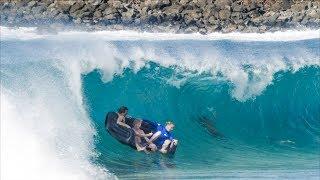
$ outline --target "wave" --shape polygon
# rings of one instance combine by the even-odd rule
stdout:
[[[204,103],[196,106],[184,107],[188,110],[202,107],[206,110],[201,115],[212,117],[217,110],[209,106],[211,102],[206,100],[211,99],[234,103],[244,107],[254,106],[259,97],[263,97],[274,84],[277,77],[286,74],[286,76],[307,74],[306,78],[318,88],[317,79],[311,79],[308,75],[317,75],[319,65],[319,31],[283,32],[260,34],[213,34],[209,36],[157,34],[126,32],[61,32],[55,35],[37,34],[35,28],[25,28],[11,29],[1,26],[1,108],[1,118],[5,124],[1,126],[1,156],[20,159],[27,157],[35,157],[17,165],[5,157],[0,164],[9,164],[2,171],[2,177],[14,176],[17,180],[23,176],[33,178],[44,178],[51,174],[52,179],[94,179],[117,178],[109,171],[111,166],[112,172],[120,172],[114,169],[125,167],[119,160],[116,152],[130,153],[125,147],[113,147],[100,122],[105,111],[121,103],[108,100],[121,96],[108,89],[104,92],[93,88],[97,85],[108,87],[114,83],[130,92],[137,91],[119,83],[122,76],[127,83],[136,83],[132,79],[146,85],[146,91],[154,84],[164,88],[164,91],[154,91],[170,102],[177,94],[165,94],[169,92],[184,93],[186,98],[202,99]],[[153,116],[148,113],[157,107],[151,105],[146,107],[148,103],[154,103],[153,95],[148,91],[138,92],[136,103],[131,105],[133,112],[156,119],[163,119],[169,110],[160,108]],[[223,134],[240,139],[248,147],[246,139],[253,136],[241,137],[244,133],[232,134],[230,130],[237,131],[235,126],[229,130],[225,125],[232,122],[230,117],[223,121],[219,120],[217,126],[224,130]],[[312,134],[312,138],[304,136],[312,146],[318,137],[316,120],[307,119],[303,122],[311,124],[306,132]],[[291,147],[291,138],[268,138],[272,141]],[[212,156],[222,157],[227,155],[224,148],[209,150]],[[179,163],[184,164],[203,161],[203,156],[197,153],[198,158],[187,158]],[[210,131],[202,121],[197,123],[184,123],[193,127],[199,126]],[[181,127],[185,118],[194,115],[182,112],[183,118],[176,117]],[[211,148],[205,142],[205,135],[201,130],[199,139],[203,139],[204,147]],[[219,162],[209,158],[208,163],[213,165]],[[251,144],[249,148],[239,149],[242,153],[252,148]],[[316,116],[315,111],[310,111],[310,117]],[[17,169],[24,170],[24,173],[16,174]],[[188,146],[187,154],[195,149]],[[91,78],[103,80],[93,83]],[[248,111],[245,117],[251,113],[260,113],[253,111]],[[108,99],[102,101],[105,92]],[[98,97],[97,101],[89,101],[94,97]],[[30,146],[21,142],[29,142],[34,146]],[[223,89],[223,94],[214,92]],[[226,147],[224,142],[217,147]],[[111,152],[103,149],[115,148]],[[120,91],[126,99],[125,91]],[[298,124],[288,124],[292,128]],[[224,168],[230,165],[221,163]],[[25,149],[18,153],[16,149]],[[249,163],[257,163],[258,159]],[[311,107],[317,108],[318,103]],[[101,106],[99,113],[95,112]],[[137,160],[134,154],[132,160]],[[240,155],[239,160],[245,160]],[[143,78],[149,81],[138,80]],[[169,107],[175,108],[171,103]],[[248,120],[246,124],[253,123]],[[249,131],[250,127],[243,129]],[[235,113],[227,111],[223,113]],[[273,156],[275,160],[279,156]],[[314,98],[316,104],[318,99]],[[264,102],[268,100],[266,96]],[[55,173],[57,168],[59,173]]]

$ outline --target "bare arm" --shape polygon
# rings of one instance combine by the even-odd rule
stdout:
[[[128,128],[132,128],[131,127],[123,122],[122,123],[122,118],[119,116],[117,120],[117,124],[118,124],[120,125]]]
[[[153,135],[148,142],[151,143],[155,140],[161,135],[161,131],[158,131],[154,134]]]
[[[152,136],[152,133],[145,134],[144,132],[140,132],[134,129],[133,129],[136,135],[140,137],[148,137]]]

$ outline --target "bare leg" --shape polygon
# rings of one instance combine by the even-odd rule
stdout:
[[[139,151],[145,150],[146,147],[144,147],[140,146],[141,141],[140,137],[135,137],[135,144],[138,152]]]
[[[178,140],[174,139],[173,139],[171,144],[170,145],[170,149],[174,146],[172,145],[177,145],[178,144]]]
[[[167,153],[167,150],[166,150],[169,145],[171,142],[170,140],[165,140],[163,144],[161,149],[159,151],[162,153]]]
[[[149,144],[149,149],[150,147],[151,151],[155,152],[157,149],[156,145],[152,143],[153,144]]]

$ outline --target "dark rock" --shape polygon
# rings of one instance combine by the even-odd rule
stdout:
[[[185,10],[187,11],[183,11],[182,14],[184,18],[186,24],[194,23],[202,17],[202,14],[199,12],[198,12],[191,10]]]
[[[270,11],[272,12],[267,13],[264,15],[265,19],[264,21],[266,25],[268,25],[273,26],[276,22],[277,18],[281,15],[278,13],[277,13]]]
[[[307,3],[303,2],[299,3],[298,3],[291,6],[291,10],[295,12],[300,12],[306,10],[308,6]]]
[[[35,1],[31,1],[28,3],[28,7],[32,8],[33,7],[38,3]]]
[[[207,34],[207,29],[205,28],[199,28],[199,33],[204,35]]]
[[[127,22],[127,23],[132,21],[133,19],[132,18],[134,14],[134,10],[132,9],[127,10],[129,11],[124,12],[120,15],[122,15],[122,18],[123,22]]]
[[[306,12],[306,16],[311,17],[309,18],[320,19],[320,11],[317,11],[316,9],[312,9]]]
[[[171,4],[170,0],[146,0],[144,3],[146,7],[148,7],[152,9],[155,9],[159,8],[161,9],[170,5]]]
[[[238,27],[234,24],[229,24],[226,28],[222,29],[222,32],[225,33],[229,33],[235,31],[237,28]]]
[[[284,11],[283,13],[282,11],[277,19],[277,21],[283,22],[288,21],[290,21],[292,19],[293,13],[294,12],[288,11]]]
[[[70,9],[73,4],[74,3],[64,3],[66,2],[62,3],[63,2],[57,4],[57,8],[61,10],[61,12],[63,12],[67,13]]]
[[[40,14],[46,10],[46,7],[42,6],[36,6],[32,8],[32,13],[35,14]]]
[[[262,33],[266,32],[267,30],[267,26],[263,25],[259,27],[259,32]]]
[[[251,21],[252,23],[257,26],[261,24],[264,20],[265,19],[261,16],[258,17],[254,18],[251,19]]]
[[[208,21],[209,23],[213,25],[218,24],[219,20],[218,20],[213,16],[209,18]]]
[[[233,12],[242,12],[244,8],[242,4],[239,4],[235,2],[235,3],[232,4],[232,8],[231,6]]]
[[[206,6],[207,4],[207,0],[194,0],[192,1],[195,6],[199,8],[202,8]]]
[[[188,5],[191,0],[180,0],[179,3],[180,5],[184,6]]]
[[[103,11],[104,10],[108,7],[107,4],[102,4],[98,7],[97,8],[97,9]]]
[[[94,18],[101,18],[103,15],[101,11],[100,10],[96,10],[93,15]]]
[[[231,12],[232,11],[225,9],[223,9],[219,11],[219,18],[222,20],[226,20],[230,18]]]
[[[229,7],[229,10],[232,2],[231,0],[217,0],[214,2],[214,6],[215,5],[220,9],[228,9]]]
[[[293,14],[292,21],[293,23],[297,23],[301,22],[305,15],[302,13],[297,12]]]
[[[48,13],[49,18],[53,18],[60,13],[59,12],[59,11],[54,8],[47,10],[47,15]]]
[[[83,1],[79,1],[81,2],[78,2],[72,5],[70,9],[70,13],[72,13],[76,12],[76,11],[81,9],[81,8],[85,6],[85,3]]]
[[[66,14],[61,13],[57,15],[57,17],[56,15],[54,19],[61,22],[68,22],[70,19],[70,17]]]
[[[252,33],[259,32],[259,28],[257,27],[247,26],[249,27],[245,27],[243,30],[243,32],[248,33]]]
[[[89,0],[88,3],[89,4],[93,4],[91,5],[96,6],[102,3],[103,0]]]
[[[175,5],[167,7],[166,6],[163,10],[163,12],[167,17],[167,19],[172,20],[176,20],[180,18],[181,16],[180,11],[181,13],[182,8],[181,10],[181,6]]]
[[[47,7],[48,6],[53,3],[54,3],[54,0],[48,0],[44,1],[44,3]]]
[[[194,33],[198,32],[198,27],[196,26],[191,26],[187,27],[184,31],[186,33]]]
[[[118,9],[122,8],[123,6],[121,2],[122,1],[116,0],[111,0],[113,1],[108,1],[108,4],[112,7]]]
[[[9,23],[13,24],[26,23],[33,25],[58,22],[67,24],[70,23],[76,27],[88,30],[99,29],[113,29],[120,28],[113,25],[122,23],[121,28],[161,32],[198,32],[205,34],[216,31],[229,32],[235,31],[258,32],[274,31],[297,27],[298,26],[320,28],[320,1],[316,0],[255,0],[142,0],[144,1],[136,0],[125,1],[119,0],[20,0],[4,0],[0,2],[0,8],[1,22]]]

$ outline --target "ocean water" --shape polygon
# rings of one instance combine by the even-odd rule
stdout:
[[[320,179],[320,43],[319,31],[287,32],[260,34],[213,34],[208,36],[137,33],[133,32],[64,32],[56,34],[37,34],[33,28],[11,29],[1,26],[1,179],[160,179],[257,179]],[[128,106],[130,116],[145,118],[163,123],[169,119],[176,124],[174,133],[180,144],[174,157],[167,157],[156,153],[147,155],[136,151],[118,142],[107,133],[104,127],[104,119],[107,111],[114,111],[121,105]]]

